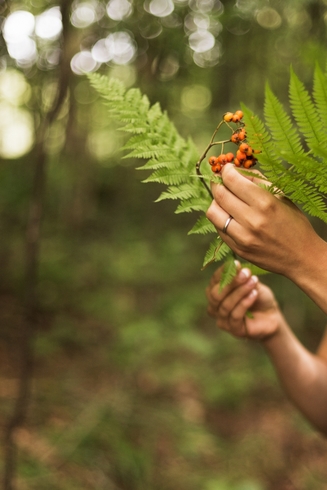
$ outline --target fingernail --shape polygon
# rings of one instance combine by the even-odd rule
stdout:
[[[245,280],[245,279],[249,278],[251,273],[249,269],[243,268],[245,269],[242,269],[239,273],[239,277],[241,280]]]
[[[250,283],[254,285],[258,283],[258,277],[256,276],[252,276],[250,280],[249,281]]]

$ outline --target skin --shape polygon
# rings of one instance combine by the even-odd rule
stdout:
[[[237,338],[248,338],[261,343],[270,357],[284,390],[290,399],[315,428],[323,434],[327,436],[327,334],[323,339],[316,354],[309,352],[298,340],[294,335],[281,312],[270,288],[264,285],[247,269],[240,269],[238,274],[232,283],[220,291],[219,284],[222,267],[214,273],[206,292],[208,303],[208,312],[216,321],[218,328],[228,332]],[[252,314],[252,319],[245,315],[249,310]]]
[[[327,303],[325,290],[327,285],[327,243],[318,236],[309,221],[301,211],[286,198],[278,198],[257,185],[260,180],[260,175],[256,178],[247,178],[241,175],[232,164],[228,164],[223,167],[221,174],[224,185],[212,184],[212,191],[214,199],[207,212],[208,219],[214,224],[223,240],[241,257],[269,271],[281,274],[287,277],[300,287],[304,292],[314,300],[323,311],[327,314]],[[228,233],[223,233],[224,224],[229,216],[234,216],[228,227]]]
[[[308,220],[301,211],[287,199],[274,196],[258,186],[260,176],[250,179],[243,176],[231,165],[225,165],[222,171],[223,185],[212,185],[214,199],[207,213],[207,217],[212,221],[223,240],[241,257],[267,270],[286,276],[301,288],[327,314],[327,245],[316,233]],[[216,270],[206,291],[208,302],[208,313],[215,318],[218,327],[239,338],[248,338],[260,342],[270,357],[286,393],[297,407],[318,430],[327,436],[327,332],[315,354],[309,352],[294,335],[282,314],[271,290],[260,282],[248,269],[241,269],[238,264],[239,271],[233,282],[220,292],[219,287],[221,269]],[[221,232],[230,214],[233,218],[226,233]],[[246,317],[246,311],[252,312],[253,318]]]

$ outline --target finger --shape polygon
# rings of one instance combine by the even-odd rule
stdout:
[[[246,283],[251,277],[251,270],[245,268],[239,271],[239,272],[232,282],[226,286],[221,290],[219,284],[215,284],[212,288],[208,287],[206,291],[208,300],[211,307],[215,308],[218,314],[218,308],[222,303],[225,299],[227,297],[236,289],[240,287],[241,285]],[[233,304],[233,299],[226,305]],[[228,316],[227,312],[224,316]],[[231,305],[230,309],[233,307]]]
[[[248,296],[249,293],[255,288],[258,283],[258,276],[252,276],[243,284],[233,289],[230,294],[227,295],[221,303],[219,307],[219,314],[224,318],[229,318],[227,317],[235,318],[234,313],[237,306],[244,297]]]
[[[219,234],[228,245],[231,245],[226,238],[228,236],[233,238],[234,237],[240,236],[243,230],[239,223],[243,221],[243,217],[239,218],[235,216],[238,214],[241,215],[241,212],[236,213],[232,214],[230,211],[229,215],[220,205],[215,199],[211,204],[207,211],[206,215],[209,220],[213,223],[217,230]],[[230,217],[234,218],[229,222],[227,230],[224,233],[223,230],[227,222]],[[231,210],[233,206],[226,203],[226,206],[229,205]],[[227,189],[224,192],[230,193]],[[237,221],[240,219],[242,221]]]
[[[211,288],[213,287],[220,282],[221,277],[223,272],[224,266],[222,266],[216,269],[216,270],[213,274],[210,280],[209,284],[209,288]],[[234,262],[236,266],[237,272],[239,272],[241,268],[241,263],[237,260],[234,261]]]
[[[246,174],[241,173],[244,177],[253,182],[256,184],[264,184],[270,187],[271,183],[259,170],[254,169],[250,169],[250,171],[252,175]]]
[[[258,295],[258,289],[254,288],[239,302],[232,312],[229,319],[230,327],[230,332],[234,335],[240,337],[249,337],[247,326],[247,321],[246,314],[253,305],[257,299]]]
[[[256,184],[253,180],[247,178],[238,171],[236,170],[235,166],[231,164],[226,164],[223,168],[221,173],[223,182],[225,187],[238,199],[239,199],[249,206],[251,206],[256,203],[258,199],[263,199],[267,197],[267,192]],[[220,185],[215,184],[213,189],[217,189]],[[223,206],[228,213],[230,211]]]

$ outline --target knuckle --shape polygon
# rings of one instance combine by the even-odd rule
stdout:
[[[214,222],[215,214],[215,209],[214,211],[215,205],[213,200],[211,204],[209,207],[206,212],[206,217],[212,222]]]
[[[237,242],[237,243],[241,250],[246,250],[250,248],[253,244],[253,235],[250,233],[242,233],[241,237],[240,235]]]
[[[261,210],[264,214],[273,212],[275,209],[276,204],[275,199],[274,197],[269,194],[263,197],[260,203],[260,208]]]

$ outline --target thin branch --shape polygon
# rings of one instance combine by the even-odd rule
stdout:
[[[15,486],[14,482],[17,464],[17,446],[15,442],[15,432],[26,422],[27,410],[31,395],[31,385],[33,376],[34,358],[34,351],[33,347],[38,305],[37,293],[41,232],[41,226],[44,204],[46,180],[46,165],[48,157],[45,145],[45,136],[52,123],[56,118],[66,98],[70,74],[69,55],[66,48],[70,30],[69,15],[72,0],[62,0],[61,7],[63,22],[63,47],[57,85],[57,93],[52,107],[45,116],[36,135],[36,143],[33,154],[34,164],[34,177],[29,209],[26,231],[26,260],[25,283],[25,322],[20,347],[20,367],[18,392],[11,416],[9,418],[5,431],[4,458],[4,490],[14,490]]]

